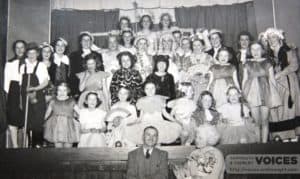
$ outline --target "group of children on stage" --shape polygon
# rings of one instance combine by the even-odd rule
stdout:
[[[296,140],[300,132],[300,111],[299,82],[297,75],[298,61],[294,48],[286,43],[283,32],[278,29],[270,28],[260,35],[257,42],[251,42],[251,34],[242,31],[238,37],[239,49],[235,50],[224,45],[222,32],[216,29],[208,30],[198,29],[192,34],[182,33],[183,29],[172,27],[170,14],[162,14],[159,32],[152,31],[153,22],[150,15],[142,16],[139,25],[141,30],[134,35],[130,27],[130,20],[124,17],[120,19],[119,30],[108,33],[108,49],[101,49],[94,44],[94,37],[88,32],[82,32],[79,37],[80,49],[67,55],[68,42],[61,37],[55,40],[53,44],[43,43],[39,46],[35,42],[27,43],[22,40],[16,40],[12,48],[16,56],[6,62],[4,89],[7,94],[7,116],[12,147],[19,147],[17,136],[18,129],[26,126],[32,147],[41,147],[44,143],[44,139],[56,147],[72,147],[75,143],[79,147],[130,147],[142,144],[143,129],[148,126],[154,126],[159,130],[159,144],[172,144],[193,145],[195,137],[195,132],[200,125],[207,124],[215,126],[221,134],[220,144],[254,143],[277,139],[282,140]]]

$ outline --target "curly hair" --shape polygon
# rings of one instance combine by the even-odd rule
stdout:
[[[120,52],[117,56],[117,58],[119,62],[120,67],[123,68],[122,63],[122,57],[124,56],[128,56],[131,62],[131,64],[130,68],[131,70],[134,66],[137,60],[136,61],[136,56],[131,53],[128,51],[123,51],[125,52]]]
[[[163,28],[162,21],[165,16],[167,16],[169,19],[170,23],[168,27],[169,28],[173,26],[172,18],[171,14],[167,13],[163,13],[160,17],[159,25],[159,29],[163,30],[161,29]]]
[[[146,14],[147,15],[143,15],[140,19],[138,23],[139,28],[142,29],[143,29],[143,25],[142,22],[143,24],[143,19],[148,17],[150,21],[150,27],[149,28],[150,30],[153,29],[154,25],[153,21],[150,15]]]
[[[87,64],[88,60],[94,60],[96,64],[96,72],[98,71],[102,71],[101,69],[103,68],[103,64],[101,64],[102,60],[100,56],[99,55],[95,53],[92,53],[88,55],[84,58],[84,62],[85,62],[83,65],[84,69],[87,70]]]

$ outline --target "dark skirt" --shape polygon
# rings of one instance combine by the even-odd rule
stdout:
[[[24,122],[21,109],[20,108],[20,89],[19,82],[15,81],[11,81],[10,84],[7,100],[7,116],[8,124],[13,126],[22,127],[23,127],[24,123]]]

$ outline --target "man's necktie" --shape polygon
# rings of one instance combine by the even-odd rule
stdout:
[[[147,149],[146,154],[146,159],[149,159],[150,157],[150,153],[149,149]]]

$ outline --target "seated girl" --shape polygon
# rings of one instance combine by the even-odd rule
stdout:
[[[201,125],[208,124],[216,126],[220,121],[220,114],[216,111],[215,106],[215,101],[213,95],[208,91],[203,91],[200,95],[200,97],[198,101],[197,108],[194,112],[192,116],[192,118],[195,122],[197,127],[198,127]]]
[[[218,125],[218,128],[221,134],[221,138],[220,143],[223,144],[229,144],[250,143],[254,143],[259,141],[259,131],[257,126],[253,123],[253,119],[250,116],[250,111],[248,107],[240,101],[241,95],[239,91],[236,87],[229,87],[227,91],[227,95],[228,101],[227,103],[218,108],[218,110],[221,114],[222,121],[225,123]]]
[[[125,87],[121,87],[118,93],[118,99],[120,100],[111,107],[111,111],[107,113],[106,120],[108,123],[108,131],[106,134],[106,141],[108,146],[111,147],[125,147],[136,146],[133,144],[125,138],[125,132],[126,127],[136,123],[137,121],[137,114],[136,109],[134,105],[130,104],[130,92],[129,88]]]
[[[195,124],[195,120],[192,120],[191,116],[196,109],[196,104],[193,100],[193,93],[194,95],[192,84],[190,83],[181,83],[179,87],[179,89],[183,94],[181,98],[175,99],[169,102],[168,102],[167,106],[168,108],[172,108],[171,112],[171,116],[174,116],[175,120],[182,126],[182,130],[180,136],[182,146],[183,145],[190,145],[194,140],[195,130],[196,126]]]
[[[137,144],[142,144],[142,137],[144,128],[148,126],[153,126],[157,128],[159,132],[159,136],[158,143],[169,144],[175,142],[180,135],[182,129],[180,125],[176,123],[174,118],[165,110],[166,104],[166,98],[162,96],[156,94],[156,88],[154,83],[149,82],[146,83],[144,88],[146,96],[139,99],[137,103],[137,109],[140,110],[139,123],[127,128],[126,133],[128,139],[133,142]],[[164,120],[162,115],[163,115],[168,119],[172,121]]]

